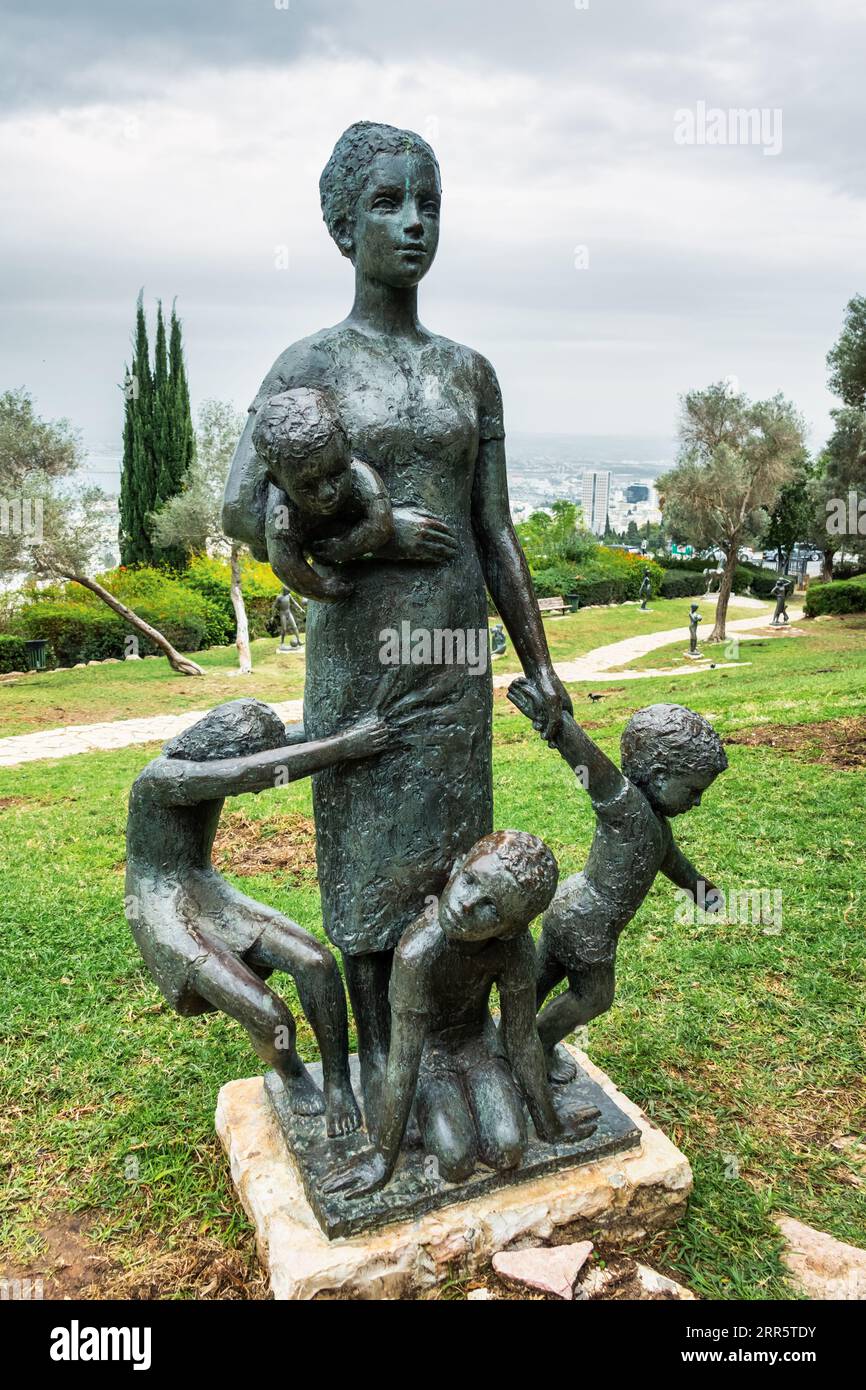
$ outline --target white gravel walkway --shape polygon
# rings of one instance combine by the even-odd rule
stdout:
[[[207,710],[196,710],[177,715],[163,715],[125,720],[70,726],[0,739],[0,768],[43,759],[58,759],[86,752],[113,750],[140,744],[163,742],[181,732],[202,717]],[[708,668],[705,663],[693,662],[662,671],[651,669],[612,672],[609,668],[624,665],[654,650],[683,639],[683,628],[679,627],[632,637],[597,648],[576,660],[555,665],[558,675],[565,683],[616,681],[647,678],[660,675],[693,675]],[[762,614],[728,622],[727,627],[730,633],[744,634],[767,625],[770,609],[761,603]],[[297,699],[274,704],[273,708],[287,724],[302,720],[303,702]],[[519,672],[494,672],[494,687],[507,687]],[[707,641],[711,630],[711,623],[699,627],[699,640]],[[802,610],[790,609],[790,617],[793,622],[802,616]],[[717,669],[744,664],[739,662],[716,663]]]

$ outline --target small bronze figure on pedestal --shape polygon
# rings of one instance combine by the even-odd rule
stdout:
[[[647,601],[651,593],[652,583],[649,570],[645,568],[639,591],[640,601],[640,611],[647,611]]]
[[[789,618],[786,603],[789,591],[792,586],[791,582],[785,576],[780,576],[770,593],[776,600],[775,611],[770,625],[777,626],[789,623]]]
[[[298,617],[305,617],[304,609],[296,600],[288,587],[284,587],[283,592],[274,601],[272,614],[278,618],[280,625],[280,644],[277,651],[299,650],[301,644],[299,631],[295,614],[296,609]],[[292,631],[292,637],[290,645],[286,647],[286,639],[289,626]]]
[[[694,656],[698,654],[698,640],[697,636],[698,628],[702,620],[696,603],[690,604],[689,623],[689,655]]]

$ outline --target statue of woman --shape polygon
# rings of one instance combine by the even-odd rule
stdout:
[[[264,474],[251,440],[259,407],[278,393],[304,385],[330,393],[355,457],[378,470],[393,506],[394,536],[383,550],[334,566],[319,562],[321,573],[347,581],[352,592],[335,602],[309,601],[304,726],[310,740],[332,735],[365,717],[400,707],[401,741],[388,755],[323,771],[313,779],[313,796],[324,925],[342,955],[355,1019],[368,1126],[375,1117],[388,1052],[390,1021],[388,992],[393,951],[403,931],[444,887],[455,859],[492,831],[491,669],[453,660],[455,633],[487,639],[487,586],[525,672],[541,692],[543,736],[553,738],[570,701],[554,672],[528,570],[509,515],[501,395],[493,368],[478,352],[426,330],[417,317],[417,288],[435,258],[439,237],[441,186],[437,157],[417,133],[360,121],[342,134],[319,180],[324,221],[339,250],[355,267],[355,300],[347,319],[290,346],[276,361],[256,397],[232,466],[223,514],[227,531],[265,554],[265,534],[280,497]],[[410,633],[407,664],[382,664],[382,645],[387,629]]]

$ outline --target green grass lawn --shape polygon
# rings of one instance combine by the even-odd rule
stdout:
[[[252,643],[253,674],[243,678],[237,676],[237,656],[235,647],[215,648],[194,655],[206,674],[201,679],[177,676],[163,659],[98,666],[0,680],[0,737],[69,725],[183,712],[190,709],[204,709],[246,693],[269,702],[303,697],[304,658],[276,653],[278,638],[265,638]],[[574,615],[547,620],[545,625],[554,662],[572,659],[600,645],[637,634],[680,626],[686,628],[689,600],[654,600],[652,611],[641,615],[634,604],[585,609]],[[517,662],[510,644],[503,669],[517,668]]]
[[[782,1210],[846,1240],[866,1245],[866,1171],[864,1081],[863,854],[866,820],[862,773],[818,766],[772,749],[729,746],[730,768],[692,814],[675,824],[677,839],[699,868],[724,888],[782,889],[782,931],[757,923],[677,922],[675,888],[661,878],[622,939],[616,1005],[590,1028],[589,1052],[683,1149],[694,1167],[695,1189],[685,1220],[643,1248],[643,1257],[708,1297],[787,1298],[770,1214]],[[262,1295],[248,1222],[235,1198],[212,1120],[219,1085],[258,1068],[243,1032],[221,1016],[180,1019],[169,1012],[142,967],[122,915],[125,804],[129,784],[156,749],[138,748],[0,770],[0,917],[3,957],[0,1231],[8,1260],[21,1266],[44,1250],[46,1224],[80,1215],[106,1261],[98,1291],[171,1297],[218,1296]],[[862,620],[830,619],[809,626],[810,637],[747,644],[741,670],[607,685],[603,702],[589,706],[586,687],[574,687],[575,706],[606,751],[615,752],[623,723],[637,706],[674,698],[708,714],[721,732],[769,721],[793,723],[866,713],[866,653]],[[569,770],[509,707],[497,701],[495,759],[496,825],[527,828],[546,838],[567,874],[583,865],[592,832],[592,811]],[[288,867],[234,880],[321,936],[306,783],[228,805],[227,842],[278,846],[281,827],[306,836],[306,853],[288,857]],[[630,614],[600,609],[569,620],[591,647],[620,636]],[[312,1034],[299,1015],[301,1051],[315,1056]],[[298,1002],[287,976],[275,981],[296,1011]]]

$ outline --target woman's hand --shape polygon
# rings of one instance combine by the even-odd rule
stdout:
[[[335,1171],[322,1182],[322,1192],[329,1194],[340,1194],[349,1199],[358,1198],[378,1190],[384,1186],[390,1175],[385,1157],[378,1149],[369,1149],[360,1153],[343,1168]]]
[[[395,507],[393,511],[394,537],[382,553],[388,552],[398,559],[435,563],[445,562],[454,558],[458,551],[458,542],[449,527],[437,517],[412,507]]]
[[[518,678],[509,689],[508,697],[516,707],[530,719],[534,727],[552,748],[556,745],[556,740],[561,728],[563,710],[573,713],[571,698],[551,667],[534,673],[532,678]]]

